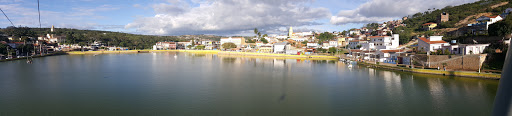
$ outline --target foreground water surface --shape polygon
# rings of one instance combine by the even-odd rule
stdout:
[[[490,115],[494,98],[499,81],[478,79],[406,73],[381,70],[355,66],[351,70],[343,62],[320,60],[315,61],[291,59],[281,59],[219,56],[214,54],[175,53],[164,53],[125,54],[85,55],[70,55],[56,56],[34,59],[34,64],[27,64],[24,60],[5,62],[0,62],[0,115],[30,115],[34,114],[65,115],[110,115],[114,114],[121,115],[173,114],[180,115],[409,115]]]

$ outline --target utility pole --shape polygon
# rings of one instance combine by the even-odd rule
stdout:
[[[463,48],[462,52],[463,50],[462,56],[462,60],[461,64],[462,66],[462,70],[464,70],[464,66],[462,65],[464,65],[464,61],[463,56],[467,53],[465,51],[465,47],[463,47]]]
[[[5,48],[7,48],[7,57],[9,58],[10,55],[9,46]]]

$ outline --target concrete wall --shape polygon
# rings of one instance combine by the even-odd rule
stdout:
[[[430,55],[428,59],[428,60],[430,64],[429,68],[435,68],[440,67],[442,70],[443,66],[443,62],[447,64],[447,69],[454,70],[461,70],[474,71],[478,71],[479,69],[482,65],[486,58],[487,54],[478,54],[474,55],[463,55],[465,56],[457,55]]]

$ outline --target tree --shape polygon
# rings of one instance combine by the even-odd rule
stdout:
[[[247,42],[245,43],[255,43],[255,40],[251,39],[249,39],[245,41]]]
[[[255,28],[254,31],[254,32],[257,36],[259,32],[257,28]]]
[[[189,48],[187,49],[192,49],[193,45],[189,45],[185,47]]]
[[[16,27],[11,26],[7,27],[4,31],[7,35],[11,35],[11,36],[19,38],[23,36],[34,37],[36,37],[36,35],[34,31],[33,31],[28,27]]]
[[[377,29],[379,25],[378,23],[368,23],[367,25],[366,23],[366,28],[371,29]]]
[[[488,32],[490,36],[501,36],[510,35],[512,32],[512,21],[511,17],[507,17],[505,20],[497,22],[493,24],[489,25],[489,27]]]
[[[322,53],[326,53],[327,51],[328,50],[321,48],[319,48],[318,47],[317,52]]]
[[[0,54],[7,55],[7,48],[9,47],[11,47],[6,44],[4,44],[0,43]]]
[[[325,41],[329,41],[329,40],[334,38],[336,36],[328,32],[323,32],[325,33],[321,33],[318,37],[319,41],[319,45],[320,44]]]
[[[330,51],[328,52],[333,54],[337,52],[337,49],[334,47],[330,47],[328,51]]]
[[[83,42],[79,42],[78,45],[81,46],[82,51],[84,51],[83,47],[87,45],[87,43]]]
[[[9,41],[7,37],[2,35],[4,34],[4,33],[0,31],[0,41],[4,41],[8,42]]]
[[[238,47],[233,43],[229,42],[227,43],[225,43],[221,45],[222,47],[222,48],[226,49],[230,49]]]
[[[344,36],[348,33],[345,29],[343,32],[340,33]]]
[[[33,44],[24,44],[16,46],[16,48],[19,52],[20,53],[22,54],[20,55],[26,55],[27,53],[31,53],[34,49],[34,48]]]
[[[371,35],[374,36],[378,35],[378,32],[377,31],[373,31],[372,30]]]
[[[443,55],[451,55],[450,51],[447,49],[445,49],[443,53]]]
[[[195,47],[196,49],[203,50],[205,49],[205,46],[203,45],[199,45]]]
[[[300,42],[305,45],[308,43],[307,39],[306,41]]]
[[[269,43],[267,42],[269,41],[264,38],[261,38],[260,41],[261,41],[265,44]]]

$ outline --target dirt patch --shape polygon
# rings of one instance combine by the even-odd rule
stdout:
[[[492,9],[505,5],[509,3],[510,2],[503,2],[498,4],[497,4],[490,7]]]
[[[446,33],[449,32],[455,31],[459,29],[460,28],[445,28],[441,29],[433,29],[432,31],[438,32],[435,34],[441,34],[441,35]]]
[[[473,15],[471,15],[462,20],[455,24],[455,26],[459,28],[462,27],[467,26],[469,24],[476,23],[476,19],[482,16],[489,16],[493,14],[489,12],[485,13],[481,13]]]

